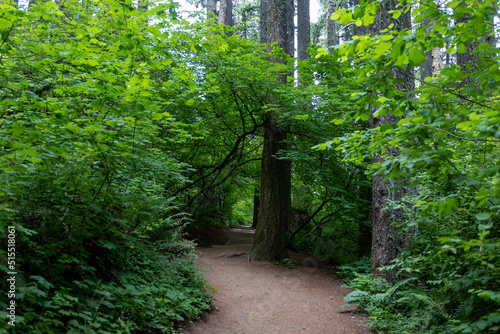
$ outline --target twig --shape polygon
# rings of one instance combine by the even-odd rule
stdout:
[[[422,125],[422,126],[443,132],[449,135],[458,139],[472,141],[491,142],[496,142],[500,143],[500,140],[490,139],[471,138],[463,137],[455,135],[449,132],[439,128],[431,128],[430,126],[423,124]]]
[[[411,80],[416,80],[423,84],[429,85],[442,90],[446,92],[456,96],[468,102],[479,105],[480,106],[491,110],[495,110],[491,107],[476,101],[470,99],[461,94],[452,91],[446,88],[438,86],[438,85],[427,82],[418,78],[417,77],[408,75],[402,71],[399,71],[399,69],[397,69],[398,73],[402,74],[408,78],[413,79]]]

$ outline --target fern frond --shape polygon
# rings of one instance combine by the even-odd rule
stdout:
[[[415,277],[410,277],[398,283],[385,292],[384,296],[384,300],[389,304],[393,298],[394,295],[400,287],[411,281],[416,280],[418,279]]]
[[[353,291],[344,297],[344,300],[348,303],[361,303],[367,300],[368,299],[372,299],[372,295],[370,293],[363,291],[362,291],[357,290]]]
[[[474,302],[473,298],[469,298],[459,304],[459,306],[455,309],[454,318],[459,319],[467,319],[472,313],[474,309],[473,306],[473,302]]]

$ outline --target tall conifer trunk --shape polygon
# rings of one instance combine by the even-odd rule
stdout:
[[[207,0],[207,4],[206,8],[207,14],[208,16],[210,12],[214,14],[215,16],[217,13],[217,8],[216,10],[217,4],[217,0]]]
[[[414,228],[407,233],[401,233],[406,222],[409,218],[403,209],[394,209],[392,203],[401,204],[404,196],[408,194],[415,194],[417,189],[409,187],[401,187],[397,189],[391,189],[397,183],[391,179],[384,181],[384,176],[376,176],[372,180],[373,218],[372,253],[372,274],[376,277],[381,277],[392,283],[396,277],[396,269],[386,270],[380,270],[380,268],[389,265],[391,261],[399,257],[404,250],[408,249],[411,240],[416,232]],[[386,28],[393,22],[395,30],[402,31],[411,27],[411,17],[409,11],[401,15],[398,19],[394,20],[390,11],[398,9],[399,0],[386,0],[381,3],[373,25],[369,27],[373,36]],[[412,92],[414,88],[414,68],[409,66],[405,69],[395,68],[391,71],[378,74],[402,80],[395,84],[395,88],[401,91]],[[389,113],[385,116],[372,117],[372,126],[375,128],[383,125],[396,123],[400,118]],[[388,149],[387,155],[398,156],[400,152],[396,149]],[[372,163],[380,163],[384,161],[384,156],[377,156],[372,159]]]
[[[297,50],[298,48],[298,59],[303,60],[308,59],[309,55],[307,52],[307,48],[309,47],[311,34],[310,29],[310,0],[297,0],[297,16],[298,30],[297,28],[298,36],[297,38],[298,42]]]
[[[340,7],[340,2],[343,0],[326,0],[327,8],[327,47],[331,47],[334,45],[339,44],[339,38],[337,34],[339,25],[337,21],[331,20],[331,17],[334,12]]]
[[[466,73],[471,73],[477,71],[477,62],[480,58],[480,55],[478,53],[474,54],[473,52],[476,51],[479,44],[485,42],[489,43],[491,47],[495,47],[496,43],[496,39],[494,34],[493,34],[486,38],[481,38],[476,41],[472,42],[465,42],[466,48],[467,46],[467,51],[462,53],[457,53],[456,57],[457,65],[460,66],[461,70]],[[463,8],[467,6],[465,2],[461,2],[459,6],[455,7],[455,12],[457,12],[457,18],[455,21],[456,24],[466,24],[471,18],[471,14],[463,11]],[[468,75],[459,85],[459,87],[464,87],[473,82],[473,79]],[[490,20],[491,24],[493,25],[493,19]]]
[[[219,23],[222,24],[229,26],[233,26],[232,5],[232,0],[220,0],[219,17]]]
[[[290,161],[275,158],[279,151],[286,148],[287,129],[279,121],[279,114],[273,109],[268,114],[264,131],[264,142],[261,166],[260,204],[257,227],[254,241],[250,256],[250,260],[281,260],[287,256],[285,234],[290,223],[291,213],[291,165]],[[275,42],[287,53],[293,56],[293,43],[290,38],[293,23],[287,22],[290,17],[290,0],[269,0],[268,12],[266,25],[268,34],[265,42],[271,44]],[[280,79],[284,85],[287,79],[285,74]],[[271,51],[271,45],[267,49]],[[272,61],[279,61],[273,58]],[[268,102],[272,104],[272,100]]]
[[[269,0],[261,0],[260,3],[260,43],[266,44],[268,39],[268,27],[269,5]]]

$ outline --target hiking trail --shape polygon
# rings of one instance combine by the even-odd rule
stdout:
[[[312,257],[291,252],[290,257],[297,261],[293,269],[267,262],[248,262],[248,256],[255,231],[248,226],[235,226],[230,229],[216,231],[216,244],[211,247],[196,247],[198,265],[207,279],[210,286],[215,289],[213,310],[192,323],[184,324],[182,332],[186,334],[196,333],[207,334],[274,334],[293,333],[312,334],[362,334],[373,333],[366,323],[366,316],[355,311],[355,307],[339,308],[344,302],[343,298],[350,290],[341,286],[342,282],[331,267],[322,265]]]

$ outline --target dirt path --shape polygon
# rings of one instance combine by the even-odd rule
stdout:
[[[185,325],[182,333],[223,334],[271,334],[278,333],[327,334],[342,334],[371,333],[364,315],[355,313],[352,308],[341,309],[337,306],[344,304],[343,297],[350,291],[342,286],[342,282],[333,272],[331,268],[321,267],[313,258],[297,254],[289,254],[298,262],[293,270],[266,262],[249,262],[247,257],[252,243],[253,231],[243,225],[229,230],[220,231],[220,239],[226,241],[224,245],[215,245],[209,248],[201,247],[197,248],[199,266],[206,269],[205,274],[210,285],[216,289],[213,311],[194,323]]]

